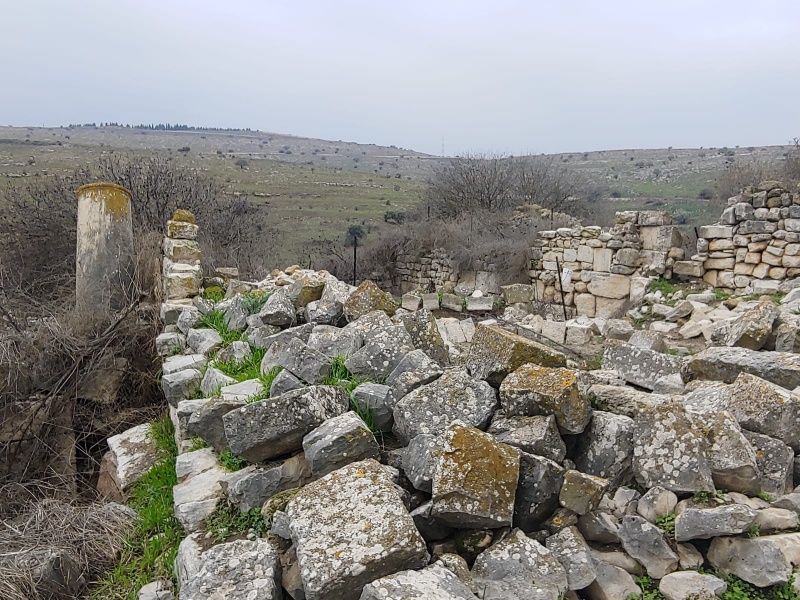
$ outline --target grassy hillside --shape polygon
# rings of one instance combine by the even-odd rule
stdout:
[[[254,131],[164,131],[114,127],[24,128],[0,127],[0,187],[30,177],[63,173],[95,162],[102,153],[164,153],[178,163],[211,175],[223,183],[226,195],[246,195],[269,206],[269,225],[277,226],[281,234],[279,263],[309,263],[309,241],[330,240],[340,244],[349,225],[359,224],[374,237],[384,228],[397,226],[384,223],[386,211],[412,211],[435,163],[444,159],[404,149],[349,142],[335,142]],[[714,188],[714,182],[732,160],[778,160],[788,149],[788,145],[755,148],[622,150],[559,154],[553,157],[561,164],[574,170],[603,190],[603,198],[589,207],[595,224],[611,225],[615,211],[637,209],[666,209],[689,226],[715,221],[720,211],[720,204],[698,198]]]

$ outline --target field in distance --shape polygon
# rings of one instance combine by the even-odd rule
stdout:
[[[223,184],[226,195],[244,195],[269,206],[269,221],[283,233],[280,262],[308,262],[307,243],[322,238],[342,243],[347,227],[358,223],[373,237],[384,228],[402,226],[385,223],[386,212],[410,212],[419,203],[424,184],[438,161],[446,159],[405,149],[350,142],[329,141],[264,132],[237,130],[170,131],[107,126],[83,126],[54,128],[0,127],[0,187],[28,177],[67,173],[81,166],[94,164],[102,153],[142,154],[155,152],[171,156],[175,162],[213,176]],[[788,145],[766,147],[590,151],[551,155],[554,161],[578,173],[602,190],[602,199],[589,206],[595,224],[610,225],[617,210],[666,209],[688,226],[714,222],[720,213],[720,204],[702,197],[711,195],[716,179],[733,160],[778,160],[790,149]]]

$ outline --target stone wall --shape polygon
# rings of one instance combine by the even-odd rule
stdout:
[[[780,182],[768,181],[756,187],[747,188],[740,194],[730,199],[717,224],[700,227],[696,254],[689,260],[676,263],[674,270],[676,274],[701,277],[711,286],[736,294],[777,292],[782,281],[800,276],[800,193],[787,191]]]
[[[579,226],[539,232],[531,252],[531,269],[529,273],[534,289],[534,302],[546,305],[562,305],[575,308],[577,314],[610,318],[622,315],[629,303],[640,301],[645,292],[647,283],[651,277],[671,278],[675,261],[684,259],[683,240],[681,234],[672,224],[670,215],[663,211],[628,211],[617,213],[614,227]]]
[[[455,261],[449,257],[446,251],[442,249],[435,249],[431,252],[418,257],[411,255],[400,255],[396,263],[394,272],[396,281],[392,283],[403,293],[416,289],[429,290],[438,290],[453,291],[458,281],[458,268]]]

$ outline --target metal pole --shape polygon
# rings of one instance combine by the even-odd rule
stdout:
[[[355,286],[356,284],[356,275],[357,267],[356,269],[357,261],[357,248],[358,240],[357,236],[353,236],[353,264],[352,285]]]
[[[560,264],[557,257],[556,257],[555,261],[556,263],[558,279],[560,296],[561,296],[561,303],[564,316],[564,321],[567,322],[567,316],[565,303],[563,286],[562,275]]]

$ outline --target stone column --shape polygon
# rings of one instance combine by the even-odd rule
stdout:
[[[123,307],[132,285],[133,245],[131,203],[131,193],[123,187],[112,183],[91,183],[78,188],[76,276],[76,307],[94,310],[119,309]]]

